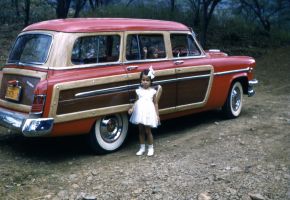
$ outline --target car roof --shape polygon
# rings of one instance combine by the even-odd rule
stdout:
[[[65,19],[60,19],[45,21],[33,24],[25,28],[23,31],[43,30],[63,32],[77,32],[81,33],[86,32],[98,32],[121,31],[189,31],[190,29],[186,26],[180,23],[176,22],[159,20],[145,19],[140,19],[118,18],[69,18]]]

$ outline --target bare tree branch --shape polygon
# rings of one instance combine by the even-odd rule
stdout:
[[[127,7],[134,1],[136,0],[129,0],[127,4],[126,3],[126,7]]]

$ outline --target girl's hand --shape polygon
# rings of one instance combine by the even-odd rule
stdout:
[[[131,115],[133,111],[133,108],[131,108],[128,110],[128,114]]]

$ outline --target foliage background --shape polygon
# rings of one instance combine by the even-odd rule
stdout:
[[[290,44],[290,0],[184,0],[97,0],[0,0],[0,6],[1,10],[0,15],[0,47],[0,65],[4,64],[14,39],[19,32],[26,26],[36,22],[58,18],[75,17],[112,17],[135,18],[144,18],[177,21],[193,28],[198,38],[206,49],[212,48],[221,50],[232,55],[248,55],[257,57],[263,54],[269,49],[282,46],[286,46]],[[267,23],[271,26],[269,30],[264,27]],[[213,12],[211,17],[209,14],[210,10],[213,6]],[[204,31],[207,37],[205,42],[203,37]],[[208,29],[204,29],[205,23],[208,23]]]

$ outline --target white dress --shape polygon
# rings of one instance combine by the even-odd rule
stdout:
[[[141,87],[135,90],[138,97],[138,99],[135,103],[133,108],[133,112],[130,119],[130,122],[134,124],[141,124],[155,128],[158,126],[158,120],[157,115],[153,101],[153,98],[157,91],[152,88],[145,89]]]

